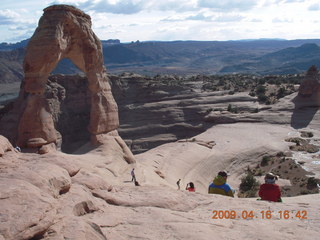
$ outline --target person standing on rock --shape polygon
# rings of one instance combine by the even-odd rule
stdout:
[[[281,197],[281,191],[279,185],[275,184],[275,182],[278,178],[278,176],[277,176],[272,173],[267,173],[265,177],[265,183],[261,185],[259,191],[259,196],[261,197],[261,201],[262,200],[277,202],[282,202]]]
[[[178,190],[180,190],[180,183],[181,179],[179,179],[176,183],[178,187]]]
[[[135,172],[134,171],[135,169],[134,168],[131,170],[132,182],[136,182]]]
[[[228,175],[227,172],[223,171],[220,171],[213,181],[209,186],[208,193],[211,194],[218,194],[227,196],[234,197],[234,191],[230,186],[230,185],[226,183]]]

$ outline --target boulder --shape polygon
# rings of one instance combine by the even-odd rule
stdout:
[[[5,152],[9,151],[13,151],[13,147],[9,141],[8,140],[8,139],[1,135],[0,136],[0,158]]]
[[[56,165],[45,162],[41,163],[42,162],[29,162],[17,167],[13,170],[8,171],[6,177],[10,179],[18,179],[26,181],[41,189],[42,192],[45,192],[55,198],[58,198],[59,196],[68,192],[71,186],[71,178],[66,170]]]
[[[0,201],[0,236],[2,235],[6,240],[31,239],[39,239],[38,237],[42,235],[50,226],[54,224],[54,219],[56,216],[56,211],[54,207],[54,198],[42,191],[37,187],[23,180],[5,178],[1,178],[0,181],[1,194]]]

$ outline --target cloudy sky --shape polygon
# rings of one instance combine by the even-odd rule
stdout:
[[[300,39],[313,38],[320,38],[320,0],[314,0],[65,0],[1,0],[0,7],[0,42],[17,42],[32,36],[44,8],[53,4],[70,4],[79,8],[91,16],[93,24],[93,30],[101,40],[114,39],[119,39],[123,42],[157,40],[165,41],[180,40],[232,40],[266,38]]]

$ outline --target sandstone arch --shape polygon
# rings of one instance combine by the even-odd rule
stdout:
[[[23,66],[25,77],[22,85],[27,101],[19,123],[18,132],[18,144],[23,147],[27,146],[29,142],[38,142],[34,139],[45,139],[39,142],[51,143],[57,141],[57,133],[55,129],[52,117],[46,105],[44,93],[47,80],[49,75],[61,59],[68,58],[80,69],[87,75],[89,88],[91,93],[91,102],[90,123],[88,127],[89,132],[93,135],[97,135],[110,132],[118,128],[119,125],[117,105],[112,95],[109,82],[103,62],[102,46],[100,41],[91,29],[91,17],[80,10],[72,6],[66,5],[54,5],[44,9],[44,15],[40,18],[38,26],[27,47]]]

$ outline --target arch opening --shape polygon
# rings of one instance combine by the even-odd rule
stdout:
[[[58,149],[65,153],[72,153],[84,144],[90,141],[90,133],[87,128],[90,122],[91,93],[88,87],[88,80],[85,73],[80,70],[70,59],[64,57],[57,65],[48,78],[46,89],[46,97],[50,111],[53,117],[55,128],[58,132],[58,142],[57,140]]]

